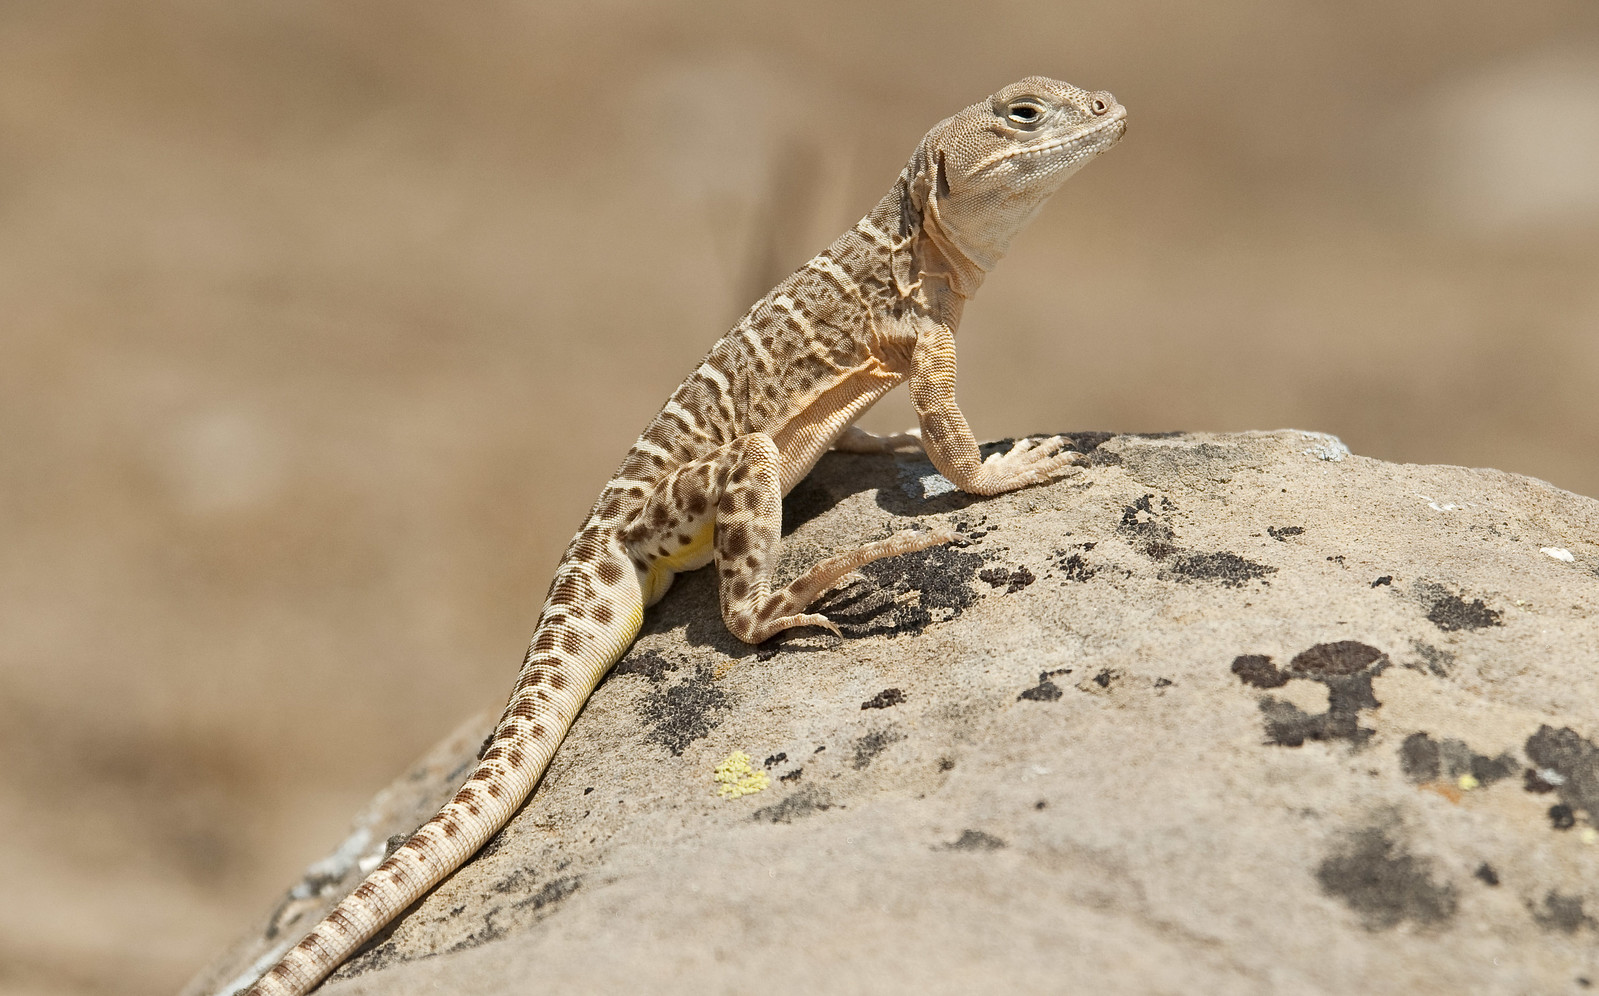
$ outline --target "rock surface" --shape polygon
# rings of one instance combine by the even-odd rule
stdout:
[[[1064,482],[985,500],[954,493],[922,458],[830,455],[786,502],[788,570],[920,519],[954,523],[966,542],[876,564],[822,605],[848,636],[806,631],[752,649],[724,632],[707,572],[682,577],[576,723],[534,798],[488,846],[325,984],[326,995],[561,992],[877,992],[1320,993],[1583,992],[1599,980],[1599,503],[1515,474],[1365,460],[1320,433],[1073,437],[1093,466]],[[312,871],[261,930],[192,983],[187,993],[228,993],[249,965],[308,928],[316,915],[452,791],[490,723],[488,714],[468,724],[376,800],[340,851]]]

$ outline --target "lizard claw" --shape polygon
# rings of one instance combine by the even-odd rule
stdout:
[[[825,616],[817,613],[810,613],[794,616],[778,621],[787,628],[806,626],[815,626],[828,630],[834,635],[842,639],[844,635],[837,625]]]

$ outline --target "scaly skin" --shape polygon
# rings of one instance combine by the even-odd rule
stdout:
[[[780,544],[781,500],[831,445],[862,452],[920,444],[940,472],[967,493],[991,495],[1046,481],[1076,470],[1061,438],[1026,442],[984,460],[956,400],[954,335],[963,307],[1020,229],[1070,174],[1121,138],[1126,113],[1107,92],[1091,93],[1051,79],[1030,76],[939,123],[926,135],[892,189],[866,217],[765,296],[715,345],[642,432],[567,549],[556,571],[510,700],[475,769],[455,796],[255,983],[254,996],[307,993],[372,935],[475,853],[527,798],[590,693],[637,636],[645,607],[663,597],[675,574],[716,561],[724,623],[737,638],[754,644],[795,626],[837,627],[807,608],[828,588],[865,562],[950,541],[950,531],[905,532],[823,560],[787,586],[772,590]],[[876,438],[851,424],[877,399],[908,379],[920,432]]]

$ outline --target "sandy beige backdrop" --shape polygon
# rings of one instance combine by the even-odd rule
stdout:
[[[945,4],[353,3],[154,0],[140,4],[20,2],[0,8],[0,909],[0,991],[13,994],[168,993],[330,844],[365,797],[470,711],[497,705],[507,689],[555,556],[636,430],[698,355],[760,292],[870,206],[932,122],[1020,75],[1042,72],[1113,92],[1131,109],[1127,141],[1067,186],[988,283],[962,329],[962,398],[980,436],[1053,429],[1315,429],[1338,433],[1359,454],[1500,467],[1599,494],[1599,8],[1591,2],[1130,2]],[[898,429],[911,415],[899,400],[868,424]]]

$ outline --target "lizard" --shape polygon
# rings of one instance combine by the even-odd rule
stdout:
[[[308,992],[374,934],[477,852],[527,800],[588,697],[638,636],[645,609],[663,597],[676,574],[715,562],[722,618],[733,636],[752,645],[799,626],[841,631],[811,605],[867,562],[954,541],[957,534],[943,527],[902,531],[821,560],[787,585],[773,587],[781,539],[781,500],[829,449],[879,453],[918,445],[947,479],[969,494],[994,495],[1075,473],[1081,462],[1062,436],[1021,440],[985,459],[955,398],[955,334],[963,309],[1020,230],[1069,176],[1123,137],[1127,112],[1107,91],[1090,92],[1046,77],[1027,77],[938,123],[923,138],[891,189],[864,218],[760,299],[710,351],[644,428],[559,561],[508,703],[461,789],[255,982],[249,996],[294,996]],[[912,432],[878,436],[854,426],[857,417],[890,390],[907,381],[919,425]]]

